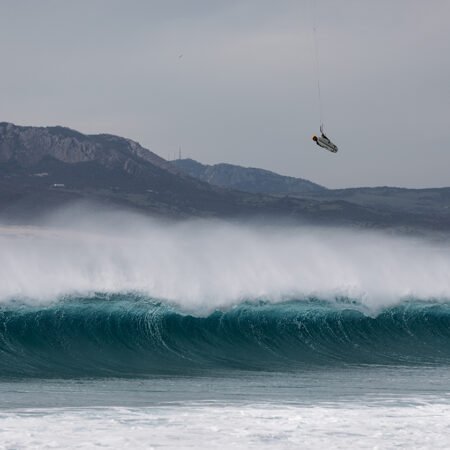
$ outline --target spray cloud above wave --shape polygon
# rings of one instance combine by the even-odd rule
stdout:
[[[353,298],[373,310],[408,298],[450,300],[450,251],[432,244],[405,238],[395,238],[382,234],[338,229],[249,223],[233,223],[210,220],[194,220],[175,223],[163,222],[129,214],[97,213],[82,209],[62,212],[47,219],[44,226],[23,228],[17,227],[0,227],[0,302],[5,303],[15,300],[37,303],[46,303],[68,295],[88,295],[94,293],[140,292],[153,298],[168,300],[185,309],[210,311],[216,308],[230,307],[244,300],[278,301],[316,297],[331,300],[338,297]]]

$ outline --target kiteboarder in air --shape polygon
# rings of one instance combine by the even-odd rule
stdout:
[[[338,147],[333,143],[332,143],[323,130],[323,126],[320,127],[321,135],[322,136],[316,137],[318,136],[313,136],[312,138],[316,143],[319,146],[331,152],[335,153],[338,151]]]
[[[321,136],[312,136],[313,141],[319,146],[335,154],[338,150],[338,147],[333,143],[330,140],[326,135],[323,128],[323,112],[321,94],[320,80],[319,59],[319,51],[317,39],[316,20],[315,9],[314,10],[314,15],[313,32],[314,38],[315,58],[317,78],[317,84],[318,104],[319,108],[320,128]],[[315,2],[313,7],[315,8]]]

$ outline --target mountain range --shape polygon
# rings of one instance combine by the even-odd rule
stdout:
[[[178,159],[170,162],[177,168],[193,177],[217,186],[254,193],[314,199],[331,202],[336,201],[343,201],[366,207],[410,214],[432,215],[444,219],[450,219],[450,187],[419,189],[412,189],[393,187],[364,187],[341,189],[330,189],[302,178],[297,178],[280,175],[264,169],[250,168],[229,164],[205,165],[191,159]]]
[[[344,225],[362,228],[391,229],[404,232],[420,232],[424,230],[448,231],[450,227],[450,188],[418,190],[391,188],[364,188],[331,190],[307,180],[282,176],[266,170],[222,164],[215,166],[207,166],[191,160],[180,160],[169,162],[132,140],[108,134],[88,135],[63,127],[41,127],[19,126],[3,121],[0,125],[0,220],[27,222],[56,208],[83,201],[110,208],[117,208],[177,219],[189,217],[261,218],[282,219],[325,225]]]
[[[326,188],[310,181],[304,179],[285,176],[267,170],[255,168],[250,168],[224,163],[212,165],[208,165],[202,164],[192,159],[177,159],[170,162],[177,168],[193,177],[217,186],[258,194],[292,195],[299,194],[316,193],[326,191]]]

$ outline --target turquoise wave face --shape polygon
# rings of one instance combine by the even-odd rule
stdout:
[[[226,370],[293,371],[315,366],[356,365],[380,364],[385,365],[450,364],[450,304],[419,301],[411,301],[384,310],[375,316],[366,315],[358,304],[347,299],[335,300],[331,302],[309,299],[278,303],[243,303],[228,311],[217,311],[205,317],[197,317],[182,312],[166,303],[131,295],[98,295],[93,298],[69,298],[46,307],[11,306],[0,308],[0,377],[38,377],[145,376],[157,374],[192,374]]]

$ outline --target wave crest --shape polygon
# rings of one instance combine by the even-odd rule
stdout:
[[[263,302],[242,304],[228,311],[218,311],[203,317],[184,314],[168,304],[129,295],[102,296],[94,298],[72,298],[44,308],[21,305],[0,309],[0,375],[4,377],[17,376],[61,377],[70,376],[143,376],[155,374],[185,374],[208,371],[237,369],[242,370],[297,370],[316,365],[369,364],[450,364],[450,305],[416,301],[385,309],[375,317],[365,314],[361,307],[346,299],[331,303],[312,299],[274,304]]]

